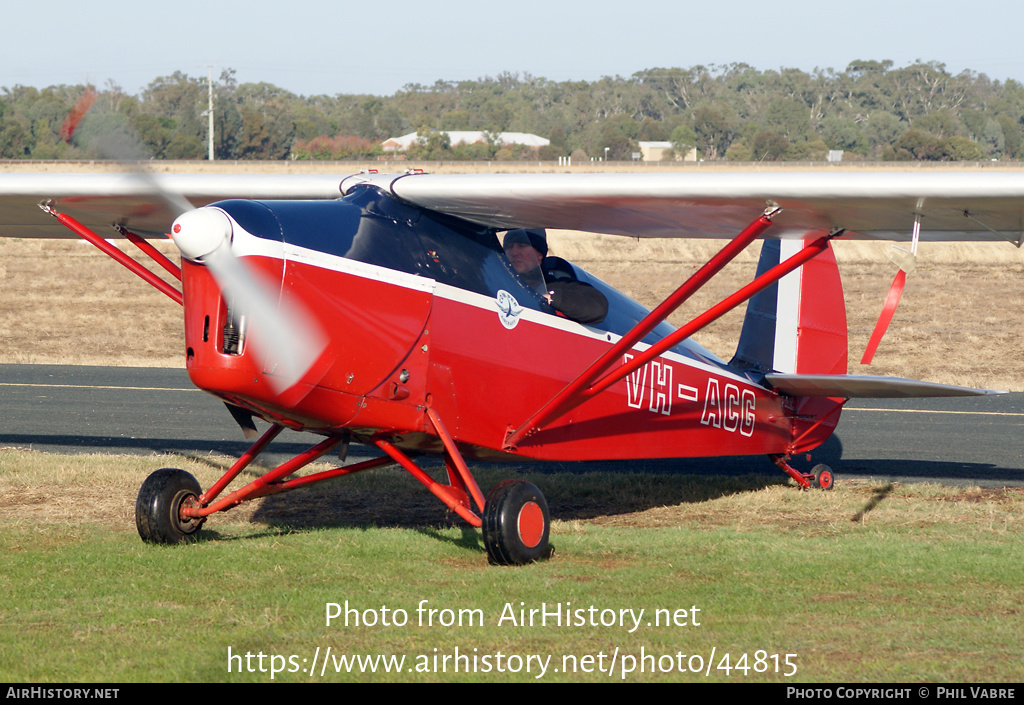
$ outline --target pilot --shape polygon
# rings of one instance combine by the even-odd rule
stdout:
[[[516,229],[506,232],[503,243],[505,252],[515,270],[525,282],[543,296],[554,309],[565,317],[584,324],[598,324],[604,319],[608,311],[608,302],[604,294],[589,284],[579,281],[569,263],[559,257],[547,257],[548,248],[545,229]]]

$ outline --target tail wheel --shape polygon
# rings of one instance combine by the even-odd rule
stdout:
[[[813,468],[811,472],[814,477],[812,484],[816,489],[829,490],[833,489],[835,480],[833,473],[830,467],[824,464],[819,464]]]
[[[533,484],[520,480],[507,480],[496,485],[487,496],[483,516],[483,537],[490,563],[498,565],[522,565],[546,558],[551,554],[549,543],[550,517],[547,502],[538,488]]]
[[[138,494],[136,505],[136,524],[140,536],[146,543],[175,544],[187,541],[199,531],[204,519],[183,519],[179,512],[184,503],[197,501],[201,491],[198,481],[189,473],[179,469],[164,468],[154,472],[145,480]]]

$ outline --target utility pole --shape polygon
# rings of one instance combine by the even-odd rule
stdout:
[[[208,65],[208,155],[210,161],[214,161],[214,124],[213,101],[212,78],[212,65]]]

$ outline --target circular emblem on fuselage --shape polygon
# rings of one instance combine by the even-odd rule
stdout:
[[[522,310],[514,296],[505,290],[498,290],[496,298],[496,303],[498,310],[499,319],[504,327],[511,329],[515,327],[518,323],[520,314]]]

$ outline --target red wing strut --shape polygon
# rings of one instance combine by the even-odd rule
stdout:
[[[733,240],[703,268],[595,363],[514,431],[510,428],[503,446],[510,449],[526,436],[578,406],[719,318],[760,291],[773,284],[824,250],[831,239],[839,235],[841,230],[821,237],[721,302],[635,357],[627,363],[607,372],[611,364],[650,330],[665,319],[686,297],[705,283],[724,263],[737,255],[742,248],[768,227],[777,209],[770,209]],[[674,305],[667,305],[676,298],[681,299]],[[688,290],[684,297],[679,293]]]

